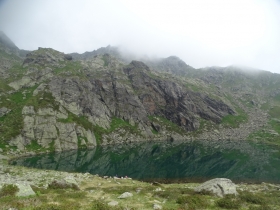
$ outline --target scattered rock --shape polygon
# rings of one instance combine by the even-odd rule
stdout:
[[[0,117],[1,117],[7,114],[12,110],[5,107],[1,107],[3,108],[0,108]]]
[[[159,187],[155,189],[155,193],[156,192],[164,191]]]
[[[118,204],[118,202],[116,201],[112,201],[107,204],[110,206],[117,206]]]
[[[153,207],[154,210],[161,210],[162,208],[162,206],[158,204],[154,204]]]
[[[206,182],[205,182],[194,189],[196,193],[197,192],[202,192],[204,191],[209,192],[219,197],[223,197],[226,195],[230,194],[237,195],[236,186],[230,179],[222,178],[218,178],[210,180]]]
[[[133,194],[128,192],[126,192],[122,194],[117,198],[121,199],[128,198],[133,196]]]
[[[7,160],[10,159],[6,156],[0,154],[0,160]]]

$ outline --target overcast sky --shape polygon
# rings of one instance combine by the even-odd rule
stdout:
[[[211,66],[243,65],[280,73],[280,0],[274,0],[23,0],[0,0],[0,28],[20,49],[34,50],[40,47],[50,47],[66,53],[75,52],[81,53],[109,45],[120,46],[127,51],[150,56],[166,57],[176,55],[190,65],[197,68]]]

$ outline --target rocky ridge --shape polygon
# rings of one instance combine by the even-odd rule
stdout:
[[[9,112],[1,112],[0,122],[1,138],[2,145],[10,145],[2,148],[6,151],[17,149],[21,151],[25,151],[36,144],[43,150],[61,150],[76,149],[82,147],[91,147],[97,144],[107,144],[144,141],[151,140],[182,139],[236,139],[259,138],[260,132],[275,142],[279,132],[278,113],[271,109],[279,107],[278,99],[280,87],[277,86],[278,75],[260,71],[256,75],[235,67],[220,68],[216,67],[204,69],[194,69],[175,56],[164,59],[140,61],[129,61],[116,48],[109,46],[83,55],[75,54],[65,54],[49,48],[43,48],[27,53],[24,59],[19,55],[18,50],[13,43],[2,34],[1,43],[0,73],[5,80],[1,80],[0,93],[0,110],[9,110]]]

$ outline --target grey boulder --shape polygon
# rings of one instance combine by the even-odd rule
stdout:
[[[19,190],[16,194],[16,196],[20,197],[31,196],[36,194],[33,190],[29,184],[16,183],[15,185],[19,188]]]
[[[236,195],[238,194],[236,190],[236,186],[230,179],[222,178],[216,178],[205,182],[194,189],[196,193],[197,192],[202,192],[204,191],[209,192],[219,197],[224,197],[224,196],[229,194]]]

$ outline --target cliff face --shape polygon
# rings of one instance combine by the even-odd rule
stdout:
[[[229,87],[223,85],[227,78],[225,73],[219,73],[194,69],[176,57],[172,57],[160,60],[143,62],[134,60],[128,64],[117,56],[99,53],[105,51],[116,53],[115,47],[110,51],[108,47],[100,50],[94,51],[87,56],[72,54],[74,57],[49,48],[42,48],[28,53],[24,59],[17,55],[2,49],[0,71],[4,79],[1,80],[0,110],[7,110],[0,113],[1,146],[8,144],[20,150],[31,150],[35,148],[43,151],[48,150],[66,150],[84,147],[93,147],[97,144],[105,144],[168,139],[194,139],[198,138],[224,139],[237,137],[236,130],[246,123],[252,124],[249,117],[257,115],[254,110],[261,116],[258,108],[250,109],[238,100],[239,95],[233,95]],[[256,125],[246,127],[247,133],[241,137],[246,139],[250,133],[267,123],[266,115],[262,115],[264,120],[260,120]],[[248,88],[251,83],[247,83]]]
[[[38,105],[36,113],[31,102],[29,106],[23,106],[22,112],[24,125],[19,135],[12,139],[10,144],[15,145],[21,149],[35,141],[42,147],[48,147],[52,146],[57,150],[76,149],[80,146],[92,147],[96,145],[95,136],[95,130],[101,130],[98,141],[104,144],[117,141],[114,133],[122,135],[122,141],[129,141],[151,139],[155,137],[168,138],[172,135],[172,131],[166,133],[166,128],[157,121],[157,116],[179,127],[181,136],[185,132],[197,130],[200,124],[199,119],[201,118],[217,123],[221,122],[222,117],[235,112],[229,106],[220,101],[215,100],[201,93],[196,93],[171,80],[166,80],[153,74],[147,65],[138,61],[133,61],[128,65],[123,64],[108,54],[98,56],[84,63],[76,62],[79,68],[69,71],[75,64],[70,58],[63,54],[50,49],[40,49],[29,54],[22,63],[27,69],[27,73],[19,80],[8,84],[18,91],[27,86],[39,86],[32,92],[32,97],[42,94],[50,94],[50,101],[42,107]],[[120,130],[119,124],[114,132],[105,132],[111,129],[113,119],[117,119],[121,123],[125,123],[132,128]],[[85,129],[83,123],[79,126],[75,124],[75,120],[69,119],[68,112],[72,115],[83,118],[89,126]],[[85,140],[79,143],[79,138]],[[153,130],[160,135],[153,134]],[[48,100],[43,97],[39,100]]]

